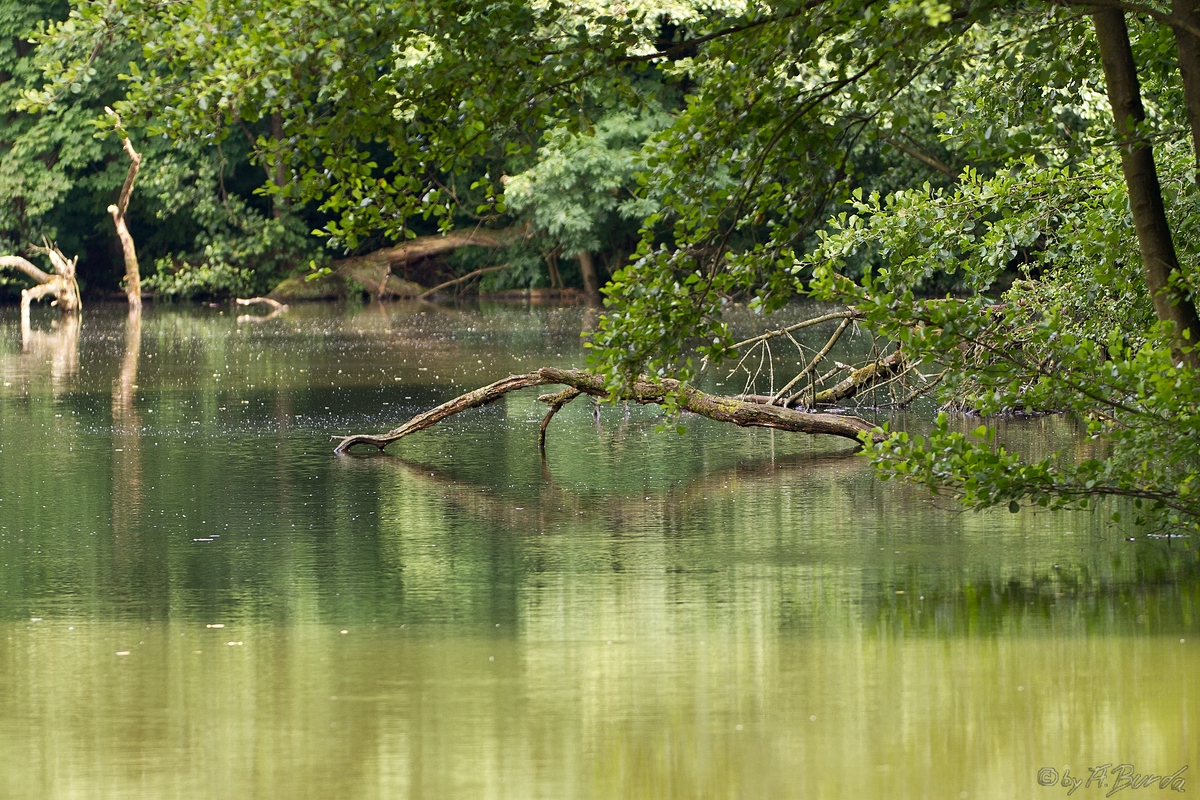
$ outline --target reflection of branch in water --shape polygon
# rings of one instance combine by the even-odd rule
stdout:
[[[1157,624],[1172,630],[1187,630],[1189,603],[1180,602],[1180,585],[1193,585],[1200,577],[1200,562],[1193,551],[1151,542],[1136,548],[1120,566],[1102,565],[1102,552],[1061,568],[1048,561],[1031,566],[1023,560],[985,564],[959,563],[956,549],[945,562],[931,556],[928,565],[889,557],[872,558],[858,545],[851,545],[850,556],[840,552],[846,541],[816,526],[811,534],[840,551],[812,564],[819,580],[801,587],[813,598],[781,609],[778,623],[783,630],[811,630],[813,625],[829,619],[840,625],[846,616],[881,629],[940,636],[999,632],[1017,620],[1057,619],[1084,629],[1100,620],[1134,627],[1134,614],[1128,609],[1153,604]],[[534,497],[501,494],[492,483],[465,481],[441,464],[414,462],[381,453],[359,459],[338,461],[339,469],[379,470],[381,479],[395,477],[394,490],[410,487],[449,507],[444,510],[451,517],[467,516],[478,522],[497,526],[492,530],[517,538],[531,534],[578,530],[582,518],[587,531],[613,537],[637,530],[656,529],[671,537],[686,531],[712,529],[713,503],[730,490],[737,493],[739,507],[749,495],[776,496],[782,487],[842,493],[847,513],[863,500],[847,488],[835,489],[828,477],[867,477],[872,467],[852,454],[809,456],[798,454],[779,459],[774,467],[764,458],[695,477],[681,488],[660,490],[649,497],[637,490],[627,497],[617,492],[582,493],[553,483],[548,466],[542,466],[546,484]],[[827,606],[828,592],[837,591],[855,602]],[[807,519],[838,520],[853,529],[854,518],[834,515]],[[1130,603],[1131,592],[1142,602]],[[818,479],[806,488],[808,477]]]
[[[455,476],[445,466],[408,460],[381,452],[357,459],[338,461],[347,469],[384,469],[400,473],[404,480],[436,490],[446,501],[476,517],[489,519],[502,525],[538,529],[545,529],[574,520],[579,514],[597,514],[609,520],[612,527],[619,530],[647,519],[660,519],[664,504],[670,503],[686,514],[693,508],[703,514],[712,494],[738,484],[740,488],[806,474],[819,474],[825,483],[831,476],[869,473],[870,465],[851,451],[818,455],[798,454],[776,459],[763,458],[692,478],[682,488],[672,487],[647,502],[640,490],[628,498],[612,492],[584,493],[556,483],[549,463],[544,458],[540,464],[545,487],[536,498],[521,498],[526,507],[518,508],[513,497],[494,493],[492,484],[471,483]]]
[[[34,330],[31,325],[28,314],[22,314],[22,334],[23,352],[26,357],[38,360],[49,360],[51,367],[52,389],[55,394],[62,390],[64,381],[77,373],[79,366],[79,346],[81,326],[81,317],[77,314],[65,315],[53,322],[50,332]]]
[[[236,319],[237,324],[262,322],[276,318],[289,309],[288,305],[268,297],[254,297],[252,298],[236,298],[236,303],[241,306],[260,305],[266,305],[272,309],[268,314],[261,316],[248,314],[244,315],[239,315]]]

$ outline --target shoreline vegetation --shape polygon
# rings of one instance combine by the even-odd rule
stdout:
[[[9,123],[0,137],[0,253],[15,253],[31,241],[54,247],[84,293],[123,287],[136,311],[142,286],[163,296],[296,302],[358,295],[382,300],[480,295],[600,305],[587,328],[587,373],[609,401],[645,398],[638,381],[676,387],[660,397],[669,416],[686,409],[688,389],[703,370],[730,362],[750,376],[736,403],[795,410],[865,384],[899,408],[928,391],[943,410],[975,410],[986,423],[965,434],[938,418],[931,432],[881,429],[862,442],[881,476],[906,479],[974,506],[1080,508],[1108,495],[1137,498],[1137,519],[1167,528],[1200,526],[1200,186],[1200,5],[1177,0],[1169,12],[1117,3],[869,0],[735,4],[637,4],[622,15],[586,1],[542,6],[525,1],[313,4],[284,0],[251,14],[235,3],[223,15],[202,4],[71,1],[24,6],[0,55],[0,100]],[[815,346],[782,331],[736,342],[725,312],[738,303],[766,316],[799,298],[824,302],[845,314]],[[1067,412],[1082,427],[1081,447],[1036,456],[1006,450],[988,420],[1013,412]],[[838,340],[847,330],[868,336],[872,350],[851,364],[837,362]],[[24,275],[52,277],[23,262]]]

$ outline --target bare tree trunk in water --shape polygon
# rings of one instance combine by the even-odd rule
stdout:
[[[599,285],[592,254],[586,251],[582,251],[577,254],[580,264],[580,269],[584,285],[584,291],[591,298],[599,299]]]
[[[275,185],[278,189],[282,189],[287,183],[285,165],[281,154],[277,153],[272,178]],[[288,201],[281,193],[274,196],[273,211],[275,219],[281,219],[286,215],[289,206]],[[275,113],[271,115],[272,137],[276,142],[280,142],[284,139],[283,122],[281,114]]]
[[[1186,30],[1176,27],[1174,31],[1184,92],[1186,108],[1198,169],[1200,169],[1200,38]],[[1183,19],[1196,27],[1200,27],[1200,3],[1195,0],[1172,0],[1172,15]],[[1200,172],[1196,178],[1200,182]]]
[[[1186,294],[1170,286],[1170,276],[1180,268],[1166,215],[1150,142],[1137,127],[1146,119],[1123,10],[1105,7],[1093,9],[1092,15],[1106,79],[1107,89],[1121,143],[1121,161],[1143,262],[1144,275],[1158,319],[1174,323],[1174,347],[1182,353],[1184,345],[1193,345],[1200,334],[1200,321],[1194,304]],[[1193,366],[1200,366],[1200,354],[1194,351],[1183,355]]]
[[[111,205],[107,209],[113,218],[117,234],[122,246],[125,269],[124,286],[130,308],[141,309],[142,299],[140,284],[140,273],[134,241],[126,223],[125,216],[141,162],[141,155],[135,151],[128,137],[123,137],[122,144],[131,161],[117,204]],[[121,119],[111,109],[106,107],[105,112],[115,118],[119,127]]]

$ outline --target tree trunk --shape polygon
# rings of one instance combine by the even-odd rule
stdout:
[[[111,205],[107,208],[113,217],[118,237],[121,243],[124,257],[125,273],[123,284],[130,308],[141,308],[142,300],[140,285],[140,273],[137,258],[135,244],[126,224],[125,218],[116,205]]]
[[[1146,119],[1123,10],[1105,7],[1093,9],[1092,15],[1106,79],[1107,89],[1120,141],[1122,167],[1141,253],[1145,278],[1158,319],[1174,323],[1174,347],[1194,366],[1200,366],[1200,356],[1197,352],[1183,353],[1183,347],[1193,345],[1200,332],[1200,321],[1194,304],[1186,294],[1170,286],[1170,277],[1179,267],[1159,183],[1150,142],[1138,126]]]
[[[582,251],[577,254],[580,265],[580,269],[584,285],[584,290],[587,295],[592,298],[599,298],[599,285],[592,254],[587,251]]]
[[[562,280],[558,268],[558,263],[559,249],[556,247],[547,254],[545,259],[548,269],[550,281],[550,288],[560,290],[563,288]]]
[[[125,217],[141,162],[141,155],[135,151],[128,137],[122,137],[122,145],[130,160],[130,165],[117,203],[109,206],[107,210],[112,215],[117,234],[121,243],[124,258],[125,274],[123,282],[129,305],[134,309],[141,309],[142,297],[140,286],[140,272],[133,238],[127,226]],[[118,129],[121,123],[119,116],[106,106],[105,112],[115,118]]]
[[[285,166],[281,153],[277,152],[275,158],[274,171],[271,177],[276,188],[281,190],[287,184],[287,178]],[[273,201],[273,214],[276,219],[281,219],[286,215],[289,206],[287,198],[280,194],[275,194]],[[271,117],[272,137],[276,142],[282,142],[284,136],[282,115],[274,112]]]
[[[1182,28],[1173,28],[1178,51],[1179,65],[1184,91],[1186,110],[1191,131],[1194,151],[1198,170],[1200,169],[1200,37]],[[1194,27],[1200,27],[1200,3],[1195,0],[1172,0],[1172,15],[1188,22]],[[1200,170],[1196,179],[1200,182]]]

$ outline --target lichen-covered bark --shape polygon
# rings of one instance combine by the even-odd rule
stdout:
[[[854,397],[862,391],[892,378],[901,373],[909,366],[901,351],[897,351],[890,355],[851,372],[848,377],[829,389],[816,393],[814,405],[831,405]]]

